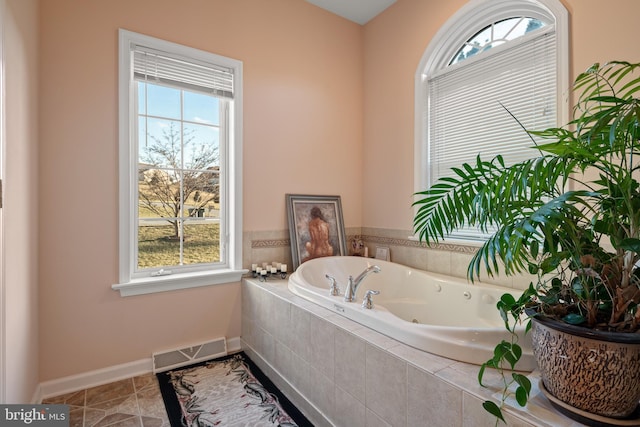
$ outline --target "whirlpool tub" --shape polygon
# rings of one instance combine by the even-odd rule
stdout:
[[[395,263],[359,257],[344,256],[313,259],[302,264],[289,278],[288,287],[290,291],[321,306],[336,312],[352,320],[415,348],[452,359],[475,364],[482,364],[492,357],[495,346],[503,339],[510,339],[503,322],[496,308],[496,303],[504,292],[518,293],[498,286],[471,284],[464,280],[414,269]],[[345,302],[343,296],[349,275],[355,277],[374,264],[381,270],[376,274],[369,274],[361,283],[354,302]],[[530,339],[521,327],[518,343],[524,351],[517,368],[529,372],[535,368]],[[381,291],[373,297],[373,309],[362,308],[363,296],[367,290]],[[330,296],[330,281],[325,275],[334,277],[341,291],[339,296]]]

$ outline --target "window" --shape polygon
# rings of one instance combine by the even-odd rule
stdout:
[[[535,18],[523,16],[508,18],[488,25],[464,43],[463,45],[454,56],[448,65],[453,65],[466,59],[508,42],[514,40],[539,28],[547,26],[548,23]]]
[[[501,153],[507,163],[514,163],[538,155],[531,141],[521,127],[538,130],[563,124],[568,114],[566,96],[568,84],[567,12],[556,0],[525,1],[521,0],[477,0],[471,2],[457,13],[439,32],[426,50],[416,74],[416,192],[436,183],[439,178],[452,175],[451,168],[473,162],[479,154],[486,161]],[[478,230],[468,227],[451,234],[451,239],[480,240],[487,237]]]
[[[120,231],[120,281],[112,287],[125,295],[130,295],[237,281],[244,272],[241,268],[241,124],[242,62],[127,31],[120,30]]]

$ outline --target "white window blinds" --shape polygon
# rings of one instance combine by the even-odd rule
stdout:
[[[143,46],[137,45],[132,49],[134,78],[172,86],[187,90],[208,93],[219,97],[234,98],[234,75],[232,69],[209,63],[192,59],[186,60],[174,55]]]
[[[509,110],[527,130],[539,130],[557,126],[557,82],[555,29],[551,25],[457,64],[443,69],[428,79],[428,137],[427,164],[429,168],[429,185],[433,185],[442,176],[453,176],[451,168],[460,166],[464,163],[474,163],[478,153],[487,162],[500,153],[507,163],[511,164],[539,155],[528,136],[504,108]],[[475,230],[465,229],[454,236],[477,239],[486,236]]]
[[[432,183],[439,177],[452,175],[449,168],[459,166],[464,162],[473,162],[478,153],[487,161],[501,153],[509,164],[538,155],[537,151],[530,149],[532,142],[517,123],[502,106],[508,109],[528,130],[539,130],[556,125],[556,65],[555,42],[553,33],[546,32],[523,42],[511,42],[508,49],[488,53],[475,61],[470,60],[429,80],[429,161]]]

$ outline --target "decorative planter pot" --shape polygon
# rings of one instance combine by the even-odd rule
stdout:
[[[587,413],[611,419],[621,419],[638,417],[636,412],[640,396],[640,334],[609,333],[570,325],[542,317],[534,317],[532,331],[533,353],[539,368],[543,385],[547,392],[570,407],[577,409],[577,413]]]

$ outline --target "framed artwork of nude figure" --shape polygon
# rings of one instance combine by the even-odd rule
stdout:
[[[293,266],[294,270],[302,263],[310,259],[321,257],[347,254],[342,210],[340,196],[327,196],[287,194],[286,201]]]

